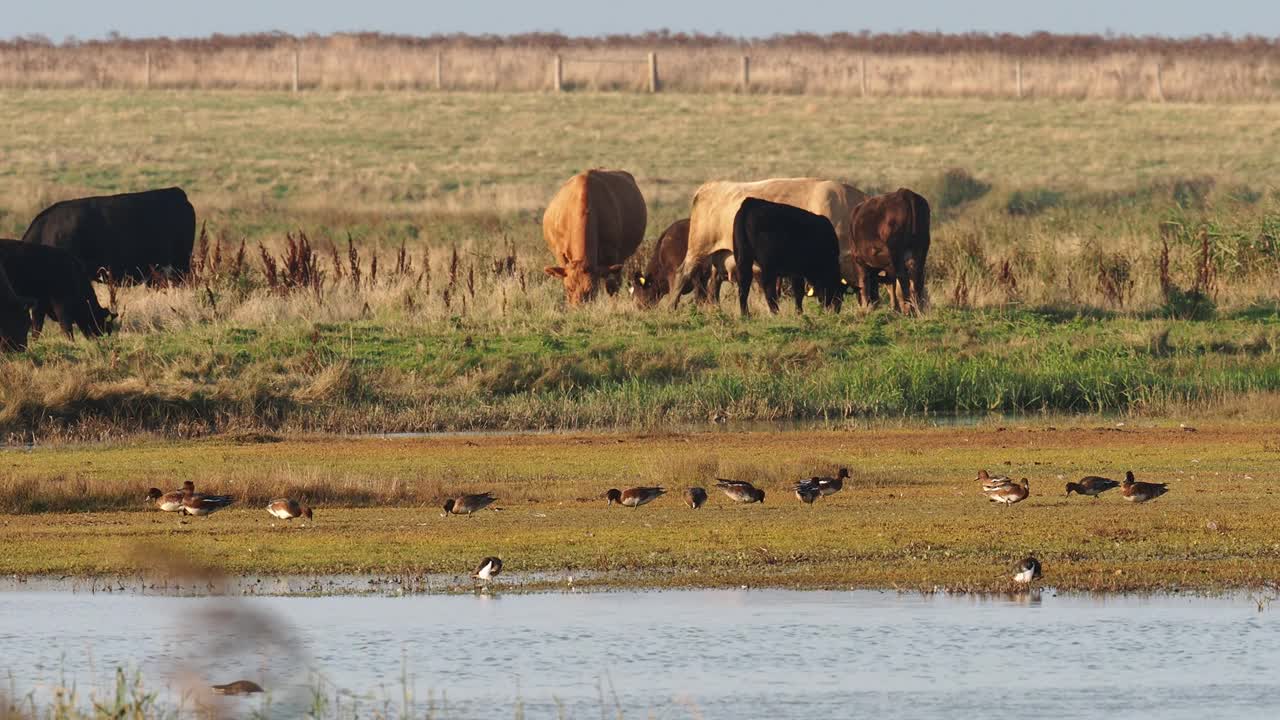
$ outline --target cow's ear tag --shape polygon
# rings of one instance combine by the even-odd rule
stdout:
[[[843,278],[841,278],[841,284],[846,286],[849,284],[848,283],[847,279]]]
[[[642,287],[646,285],[646,278],[643,276],[639,276],[638,281],[639,283]]]
[[[806,294],[809,297],[813,297],[815,293],[815,291],[813,287],[809,287]]]

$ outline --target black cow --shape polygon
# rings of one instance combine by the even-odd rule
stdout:
[[[195,213],[182,188],[174,187],[135,193],[83,198],[55,203],[36,216],[22,238],[22,242],[65,249],[81,260],[94,278],[104,279],[107,274],[117,280],[129,279],[143,281],[150,279],[154,271],[185,275],[189,273],[191,254],[195,237]]]
[[[81,262],[70,253],[59,248],[31,244],[9,239],[0,239],[0,265],[8,276],[16,294],[34,302],[31,327],[33,334],[38,335],[42,330],[46,316],[57,320],[68,337],[72,337],[73,327],[78,327],[87,338],[111,333],[115,314],[101,307],[91,284],[91,278]]]
[[[813,286],[815,294],[828,309],[840,310],[844,288],[839,268],[838,241],[833,226],[827,218],[792,206],[749,197],[743,201],[735,217],[733,240],[741,314],[748,315],[747,302],[753,275],[753,266],[759,266],[759,280],[771,312],[778,313],[778,277],[791,277],[797,312],[801,312],[806,280]]]
[[[26,350],[30,328],[30,304],[28,300],[17,295],[1,265],[0,268],[0,352]]]

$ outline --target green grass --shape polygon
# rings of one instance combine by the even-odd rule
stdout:
[[[725,412],[735,420],[820,419],[999,413],[1189,413],[1200,407],[1238,413],[1256,398],[1280,391],[1280,330],[1272,319],[1224,318],[1203,322],[994,310],[938,310],[923,319],[906,319],[884,311],[861,319],[829,314],[746,320],[717,313],[643,314],[633,310],[556,318],[453,321],[403,327],[379,318],[345,323],[282,323],[253,328],[218,322],[158,334],[126,334],[95,343],[41,343],[25,365],[14,360],[0,396],[6,403],[0,421],[13,433],[83,436],[104,425],[122,432],[214,431],[246,427],[299,431],[402,431],[438,429],[656,426],[670,422],[704,422],[712,413]],[[70,366],[89,371],[82,378],[67,377]]]
[[[866,430],[845,432],[487,437],[411,440],[321,439],[267,443],[196,442],[64,447],[9,455],[0,488],[0,521],[0,573],[74,575],[156,573],[193,564],[232,574],[339,573],[465,575],[480,557],[497,553],[517,580],[524,573],[579,574],[585,587],[764,586],[806,588],[883,587],[996,591],[1009,588],[1007,567],[1030,551],[1045,561],[1050,585],[1071,590],[1223,589],[1260,586],[1274,579],[1280,563],[1269,518],[1276,512],[1274,425],[1201,426],[1197,433],[1130,422],[1119,430],[1109,423],[1046,426]],[[178,516],[146,509],[140,500],[149,485],[175,486],[188,477],[207,492],[230,492],[242,499],[236,508],[180,524]],[[1130,505],[1113,492],[1097,500],[1062,496],[1064,482],[1092,472],[1118,476],[1129,467],[1145,479],[1172,483],[1169,494],[1146,505]],[[733,506],[715,490],[709,505],[698,512],[684,508],[678,492],[694,483],[710,488],[717,476],[752,480],[769,493],[764,505]],[[1031,479],[1032,497],[1008,509],[986,503],[973,477],[982,466]],[[843,464],[854,472],[845,490],[808,508],[787,490],[796,478],[830,473]],[[316,506],[315,521],[288,528],[262,511],[268,498],[285,494],[307,498]],[[662,483],[673,493],[640,509],[608,507],[600,496],[607,488]],[[502,511],[442,518],[439,504],[451,493],[495,491]]]

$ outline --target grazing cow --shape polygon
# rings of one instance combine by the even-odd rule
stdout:
[[[688,242],[689,218],[674,221],[659,237],[653,253],[644,270],[633,273],[631,291],[639,307],[651,307],[670,291],[672,279],[685,258]],[[681,289],[681,295],[693,292],[698,303],[708,300],[708,285],[711,275],[709,266],[697,270]]]
[[[23,235],[22,242],[61,248],[70,252],[82,262],[93,278],[104,279],[108,275],[117,280],[147,281],[156,273],[183,276],[189,273],[196,226],[194,210],[182,188],[173,187],[134,193],[82,198],[55,203],[38,214]]]
[[[30,301],[17,295],[2,265],[0,265],[0,352],[26,350],[31,321],[30,314]]]
[[[760,267],[760,284],[771,312],[777,314],[778,277],[791,277],[797,312],[801,312],[806,280],[813,286],[815,294],[827,308],[839,310],[844,290],[839,269],[839,247],[833,226],[827,218],[799,208],[752,197],[743,200],[735,219],[733,248],[738,278],[738,292],[741,315],[748,315],[748,298],[755,264]]]
[[[714,273],[710,287],[710,299],[718,302],[721,282],[737,275],[733,254],[734,222],[743,199],[752,197],[793,206],[827,218],[834,228],[839,244],[839,269],[843,277],[850,282],[854,279],[849,228],[850,210],[866,198],[865,194],[851,186],[836,182],[811,178],[783,178],[744,183],[723,181],[706,182],[695,192],[691,206],[688,248],[683,261],[671,284],[682,286],[699,269],[710,267]],[[678,307],[680,296],[673,293],[671,307]]]
[[[101,307],[90,278],[82,263],[70,253],[60,248],[29,244],[9,239],[0,239],[0,263],[10,278],[16,292],[33,300],[35,304],[32,313],[32,335],[41,334],[46,316],[55,319],[69,338],[73,336],[73,327],[78,327],[85,337],[94,337],[112,332],[115,314]]]
[[[852,209],[850,221],[853,235],[853,258],[863,307],[878,303],[878,290],[874,281],[882,273],[890,286],[895,309],[904,312],[917,312],[925,309],[927,302],[925,283],[925,265],[930,243],[930,208],[926,199],[904,187],[894,192],[869,198]]]
[[[543,222],[544,240],[560,265],[545,267],[546,274],[563,279],[567,301],[576,304],[592,298],[601,279],[610,295],[616,293],[620,285],[622,265],[635,251],[643,240],[647,218],[645,201],[631,174],[624,170],[587,170],[571,178],[559,189],[544,213]]]

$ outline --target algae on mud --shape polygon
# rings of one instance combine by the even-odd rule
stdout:
[[[0,486],[2,573],[106,575],[144,571],[154,566],[138,548],[165,549],[181,559],[232,574],[364,573],[394,575],[468,572],[483,555],[503,556],[508,574],[594,572],[604,586],[766,586],[802,588],[1009,589],[1012,563],[1031,552],[1045,562],[1046,584],[1069,590],[1233,589],[1266,586],[1280,578],[1280,551],[1270,522],[1280,508],[1280,427],[1248,424],[1184,428],[1082,421],[1059,428],[1047,425],[777,433],[618,434],[397,439],[305,438],[266,444],[237,444],[223,440],[54,448],[9,454]],[[747,479],[771,491],[764,505],[737,506],[716,495],[698,512],[684,507],[677,492],[638,509],[608,507],[601,495],[607,488],[646,484],[711,487],[716,476]],[[189,521],[143,508],[142,495],[150,484],[175,485],[192,478],[201,489],[240,496],[238,507]],[[1145,505],[1131,505],[1112,492],[1096,500],[1064,496],[1065,483],[1087,473],[1121,476],[1126,469],[1171,486],[1169,494]],[[1032,497],[1010,509],[987,504],[973,478],[984,467],[1031,479]],[[806,507],[787,492],[794,479],[832,470],[847,465],[854,476],[842,492]],[[494,490],[501,509],[468,517],[441,517],[440,503],[450,492]],[[316,508],[315,520],[303,527],[272,520],[263,509],[269,496],[304,495]]]

